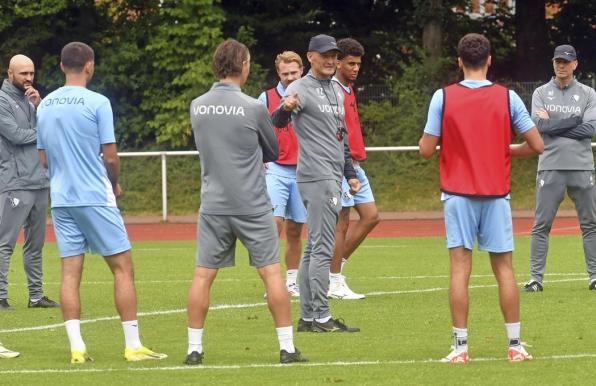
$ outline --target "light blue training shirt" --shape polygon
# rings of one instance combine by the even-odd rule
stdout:
[[[513,90],[509,90],[510,112],[513,128],[518,134],[522,134],[534,127],[536,127],[521,99]],[[438,137],[441,137],[443,105],[443,91],[440,89],[434,93],[430,103],[426,125],[424,129],[424,133]],[[459,83],[467,88],[477,88],[493,84],[488,80],[464,80]],[[442,193],[441,200],[444,201],[452,196],[446,193]],[[509,199],[509,194],[506,198]]]
[[[284,177],[296,179],[296,166],[286,165],[277,164],[276,162],[268,162],[267,167],[266,174],[273,174]],[[285,88],[281,82],[278,82],[276,89],[279,95],[282,97],[285,95]],[[257,99],[267,107],[267,100],[266,93],[262,92]],[[278,128],[273,128],[276,130]]]
[[[100,94],[79,86],[64,86],[51,93],[43,99],[37,111],[38,121],[38,149],[45,151],[48,163],[52,207],[97,206],[116,207],[116,201],[101,155],[101,145],[115,143],[115,138],[112,109],[108,98]]]
[[[509,90],[510,110],[513,128],[518,134],[522,134],[534,127],[536,127],[521,99],[513,90]],[[441,136],[443,100],[443,91],[440,89],[434,93],[430,103],[426,125],[424,129],[424,133],[439,137]],[[464,80],[459,83],[467,88],[477,88],[493,84],[488,80]]]

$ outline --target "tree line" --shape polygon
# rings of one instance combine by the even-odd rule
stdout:
[[[128,149],[189,148],[192,144],[188,112],[190,100],[209,89],[214,80],[211,70],[211,56],[214,49],[224,38],[233,37],[247,44],[251,50],[253,66],[246,92],[256,97],[264,87],[276,84],[273,61],[277,53],[289,49],[305,56],[309,38],[318,33],[327,33],[339,38],[351,36],[362,42],[366,50],[359,84],[387,84],[395,90],[401,109],[425,110],[432,89],[457,79],[459,75],[454,65],[457,40],[467,32],[480,32],[488,36],[493,46],[493,66],[490,77],[497,80],[547,80],[551,73],[550,60],[554,45],[570,42],[579,50],[581,76],[585,77],[596,72],[596,51],[592,48],[596,37],[596,3],[590,0],[516,1],[515,11],[506,7],[505,2],[494,0],[494,12],[479,18],[470,18],[469,11],[472,1],[450,0],[352,0],[267,0],[5,0],[0,3],[0,70],[4,72],[11,56],[17,53],[28,55],[36,64],[36,84],[43,96],[63,84],[58,66],[60,49],[65,44],[76,39],[90,44],[96,50],[96,75],[89,87],[110,97],[114,111],[120,148]],[[411,133],[383,133],[383,140],[392,141],[416,136]],[[387,113],[373,106],[368,119],[388,119]],[[546,5],[556,8],[556,13],[547,19],[544,11]],[[388,124],[386,130],[398,130]]]

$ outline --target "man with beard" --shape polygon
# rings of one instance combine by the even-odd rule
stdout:
[[[10,310],[7,293],[9,265],[20,229],[24,228],[23,264],[27,276],[29,295],[28,308],[51,308],[58,307],[57,303],[44,296],[42,285],[42,252],[45,236],[46,214],[48,203],[49,182],[44,170],[40,163],[36,148],[37,133],[36,109],[41,100],[39,93],[32,85],[35,73],[34,65],[31,59],[23,55],[15,55],[9,62],[8,79],[4,80],[0,92],[0,310]]]

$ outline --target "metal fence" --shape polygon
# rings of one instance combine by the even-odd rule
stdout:
[[[130,157],[160,157],[161,161],[161,182],[162,204],[162,221],[168,221],[168,200],[167,177],[167,158],[174,156],[195,156],[199,155],[199,151],[154,151],[152,152],[120,152],[119,156],[123,158]],[[417,151],[419,146],[392,146],[390,147],[368,147],[365,149],[369,152],[396,151],[402,152],[409,151]]]
[[[123,152],[119,153],[119,157],[160,157],[161,161],[162,214],[162,221],[166,222],[168,219],[168,200],[167,177],[167,158],[174,156],[199,156],[199,151],[155,151],[153,152]],[[419,146],[387,146],[385,147],[367,147],[365,148],[367,152],[410,152],[419,150]],[[596,148],[596,142],[592,142],[592,148]]]
[[[156,151],[152,152],[123,152],[118,154],[122,157],[161,157],[161,179],[162,201],[162,220],[167,222],[168,216],[168,201],[167,178],[167,158],[173,156],[197,156],[199,151]],[[359,88],[358,93],[359,103],[364,104],[374,101],[378,102],[380,101],[389,100],[392,106],[397,106],[398,102],[397,98],[391,87],[384,85],[370,85]],[[531,97],[534,90],[545,82],[514,82],[505,85],[518,93],[528,107],[531,102]],[[418,151],[418,146],[389,146],[387,147],[366,147],[366,151],[371,152],[383,152],[387,151],[404,152]],[[594,88],[596,81],[595,79],[583,80],[582,82],[589,85]],[[596,147],[596,143],[592,143],[592,147]]]
[[[390,86],[379,84],[373,84],[369,85],[362,85],[358,86],[357,90],[358,104],[366,104],[370,102],[374,102],[389,101],[392,106],[397,106],[399,102],[395,93]],[[529,108],[530,107],[532,94],[534,90],[545,83],[544,81],[534,81],[530,82],[512,82],[504,83],[503,85],[515,91]],[[593,88],[596,88],[596,78],[582,79],[579,81]],[[431,96],[429,94],[429,101]]]

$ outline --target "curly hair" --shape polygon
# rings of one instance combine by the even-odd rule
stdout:
[[[478,69],[486,65],[489,55],[490,57],[491,47],[489,40],[483,35],[474,33],[470,33],[461,38],[458,44],[457,51],[458,49],[458,55],[461,59],[465,67],[471,69]]]
[[[364,49],[362,45],[356,40],[351,38],[340,39],[337,43],[340,53],[338,53],[338,61],[348,56],[361,57],[364,55]]]

